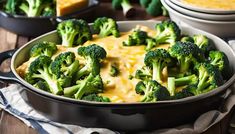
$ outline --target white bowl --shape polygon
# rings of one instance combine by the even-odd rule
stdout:
[[[202,19],[196,18],[191,17],[183,14],[176,11],[170,7],[165,3],[165,0],[161,0],[161,1],[163,5],[169,12],[169,14],[170,18],[178,24],[183,24],[191,26],[211,33],[221,37],[235,37],[235,21],[214,21]]]
[[[199,12],[210,13],[215,14],[213,13],[218,14],[234,14],[235,12],[235,10],[231,10],[215,9],[210,9],[208,8],[195,6],[182,2],[182,0],[169,0],[172,2],[175,4],[176,4],[184,8],[186,8],[190,10],[198,11]]]
[[[211,14],[199,12],[193,11],[186,8],[184,8],[172,2],[170,1],[172,0],[165,0],[165,3],[172,8],[177,11],[181,13],[189,16],[198,18],[202,19],[213,20],[228,21],[234,21],[235,19],[235,14]]]

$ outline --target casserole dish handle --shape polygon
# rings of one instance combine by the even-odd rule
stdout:
[[[6,72],[4,72],[0,71],[0,80],[4,81],[8,81],[19,82],[19,81],[15,76],[12,71]],[[12,57],[16,50],[17,49],[12,49],[14,50],[11,50],[0,53],[0,65],[7,59]]]

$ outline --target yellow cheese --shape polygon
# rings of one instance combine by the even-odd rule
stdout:
[[[214,9],[232,10],[235,10],[235,0],[183,0],[183,2],[187,4],[192,5],[199,7],[209,8]]]
[[[60,16],[69,14],[84,8],[88,6],[88,4],[89,0],[57,0],[56,2],[56,6],[57,16]]]

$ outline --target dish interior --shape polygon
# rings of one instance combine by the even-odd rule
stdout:
[[[108,58],[111,63],[104,64],[107,68],[101,69],[101,73],[103,81],[110,83],[105,86],[109,86],[110,90],[106,92],[101,94],[110,98],[112,102],[135,102],[139,101],[141,96],[135,93],[134,86],[138,81],[133,80],[131,83],[128,79],[128,76],[132,75],[138,69],[143,66],[144,62],[143,63],[145,53],[144,46],[138,46],[134,49],[131,47],[122,49],[122,41],[127,39],[131,29],[132,29],[138,25],[140,25],[136,27],[143,29],[141,30],[147,31],[149,35],[154,35],[156,31],[152,30],[156,23],[156,22],[136,22],[132,22],[127,25],[124,23],[119,23],[120,31],[123,31],[121,37],[117,38],[110,36],[106,38],[101,39],[94,35],[94,39],[85,43],[84,46],[92,44],[98,44],[107,50],[108,50]],[[18,52],[13,58],[14,66],[14,71],[23,63],[28,60],[29,56],[29,52],[33,45],[38,42],[45,41],[55,42],[56,44],[60,44],[61,41],[60,38],[55,31],[37,38],[24,46]],[[214,36],[201,31],[185,27],[182,28],[182,34],[184,34],[192,36],[196,34],[201,34],[205,35],[210,38],[212,42],[218,50],[225,52],[230,62],[230,66],[232,67],[232,72],[233,72],[235,66],[231,64],[235,62],[233,51],[232,53],[231,49],[227,46],[222,45],[227,45],[226,43]],[[110,65],[113,61],[113,63],[117,62],[119,65],[122,77],[120,80],[120,78],[110,77],[108,72],[110,69]],[[56,53],[58,53],[69,50],[70,51],[76,53],[78,47],[66,49],[62,46],[58,46],[59,51]],[[160,46],[156,48],[162,48],[167,49],[169,46],[169,44],[160,45]],[[230,73],[229,79],[233,74],[233,73]],[[166,87],[166,82],[162,84]],[[179,88],[179,90],[183,88]],[[19,72],[19,70],[16,71]]]

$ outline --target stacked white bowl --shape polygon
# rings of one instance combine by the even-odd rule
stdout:
[[[221,37],[235,37],[235,10],[227,10],[209,9],[200,7],[192,6],[183,2],[182,0],[161,0],[162,3],[164,7],[168,10],[170,18],[177,23],[183,25],[181,24],[189,25],[196,28],[206,31]]]

